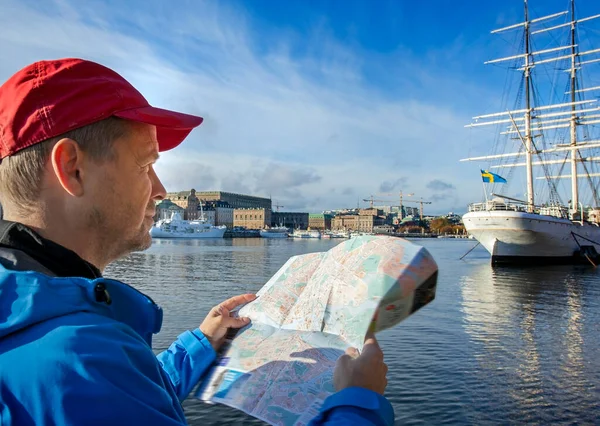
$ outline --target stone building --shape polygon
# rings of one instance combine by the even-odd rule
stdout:
[[[199,206],[200,201],[196,194],[195,188],[188,191],[184,191],[171,193],[167,193],[167,198],[177,205],[184,209],[184,220],[191,220],[198,219],[200,215]]]
[[[337,230],[352,230],[362,232],[373,232],[374,227],[384,225],[386,220],[386,218],[381,210],[372,208],[370,209],[359,209],[358,214],[346,215],[339,215],[333,218],[332,223],[332,229]]]
[[[243,209],[237,208],[233,210],[233,227],[242,227],[248,229],[263,229],[266,227],[271,226],[271,210],[267,208],[263,208]]]
[[[219,201],[206,201],[203,205],[213,209],[215,213],[214,224],[217,226],[225,225],[228,228],[232,228],[234,220],[233,219],[233,214],[234,210],[227,202]]]
[[[327,230],[331,229],[332,225],[332,216],[328,214],[320,213],[322,214],[309,214],[308,222],[309,221],[308,225],[310,229],[321,230]]]
[[[412,207],[406,206],[404,207],[405,211],[405,216],[418,216],[420,215],[420,211],[419,207]]]
[[[336,215],[332,220],[332,230],[356,230],[358,226],[358,215],[353,215],[347,214],[349,215]]]
[[[170,219],[173,213],[179,213],[183,219],[185,209],[179,206],[168,199],[164,199],[157,203],[155,209],[156,212],[154,218],[155,222],[162,219]]]
[[[184,209],[183,217],[187,220],[192,220],[200,218],[200,211],[199,207],[201,202],[210,211],[211,206],[214,210],[214,224],[217,226],[224,225],[230,228],[234,226],[234,208],[248,208],[271,209],[271,199],[266,198],[220,191],[198,191],[192,190],[167,193],[167,198],[177,205]],[[270,221],[266,223],[270,226]]]
[[[195,193],[199,199],[205,202],[214,201],[219,201],[228,203],[231,208],[255,208],[272,209],[272,204],[271,199],[267,198],[233,193],[220,191],[203,191]]]
[[[291,229],[307,229],[309,225],[309,213],[291,212],[272,212],[271,217],[271,226],[278,226],[282,225]]]
[[[216,220],[216,214],[215,209],[211,206],[207,206],[201,205],[201,208],[199,205],[198,210],[198,218],[199,218],[203,217],[200,215],[203,215],[205,220],[207,224],[215,225]]]

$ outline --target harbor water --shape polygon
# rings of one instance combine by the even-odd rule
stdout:
[[[502,268],[491,267],[488,253],[478,246],[463,260],[458,259],[477,243],[471,239],[422,239],[412,241],[426,247],[437,261],[440,270],[436,300],[392,329],[378,335],[389,368],[387,396],[394,406],[397,424],[513,424],[518,423],[545,424],[600,424],[600,271],[591,267],[563,265],[554,267]],[[326,250],[344,240],[278,239],[244,239],[190,240],[156,240],[148,251],[133,254],[109,266],[105,276],[124,280],[150,296],[164,308],[163,329],[154,339],[155,352],[163,351],[183,330],[198,326],[210,308],[228,297],[247,292],[255,292],[293,255]],[[190,425],[262,424],[241,412],[228,407],[207,405],[190,397],[183,404]]]

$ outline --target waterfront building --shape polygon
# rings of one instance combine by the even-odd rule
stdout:
[[[263,229],[268,226],[271,226],[272,213],[269,208],[235,208],[233,211],[233,227],[242,227],[246,229]]]
[[[310,229],[323,230],[331,229],[332,223],[332,215],[323,213],[319,214],[308,214],[308,226]]]
[[[240,208],[253,208],[272,209],[272,203],[270,198],[259,197],[255,196],[219,191],[203,191],[195,193],[197,197],[204,202],[213,201],[219,201],[228,203],[230,207],[235,209]]]
[[[362,232],[373,232],[374,227],[384,225],[386,220],[386,216],[384,216],[382,210],[373,208],[367,209],[359,209],[357,214],[352,214],[338,215],[332,219],[332,230],[352,230]]]
[[[164,199],[156,204],[154,219],[155,222],[162,219],[170,219],[173,213],[179,213],[183,218],[185,209],[176,204],[168,199]]]
[[[301,229],[306,230],[309,226],[309,213],[295,212],[272,212],[271,217],[271,226],[279,226],[281,225],[291,229]]]
[[[216,219],[216,213],[214,207],[207,205],[202,204],[202,212],[204,216],[204,218],[208,224],[215,225]],[[200,207],[199,205],[198,210],[198,216],[200,219]]]
[[[215,226],[219,226],[223,225],[228,227],[226,228],[232,228],[234,220],[233,219],[233,214],[234,210],[227,202],[221,201],[206,201],[203,205],[213,209],[215,213]]]
[[[199,206],[200,201],[196,194],[195,188],[188,191],[184,191],[171,193],[167,193],[167,197],[166,198],[184,209],[183,220],[191,220],[198,219],[200,214]]]

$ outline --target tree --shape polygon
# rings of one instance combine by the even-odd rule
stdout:
[[[454,225],[453,227],[452,225],[453,233],[462,235],[466,233],[465,227],[462,225]]]
[[[436,218],[431,221],[430,225],[430,229],[431,231],[439,234],[443,228],[450,226],[451,228],[451,224],[450,221],[446,218]]]
[[[450,225],[446,225],[448,226],[444,226],[438,230],[438,233],[441,234],[446,234],[453,233],[453,227]]]

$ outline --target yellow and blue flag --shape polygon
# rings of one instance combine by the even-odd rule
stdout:
[[[490,172],[486,170],[481,170],[481,174],[483,181],[483,182],[496,183],[507,183],[506,179],[496,174]]]

